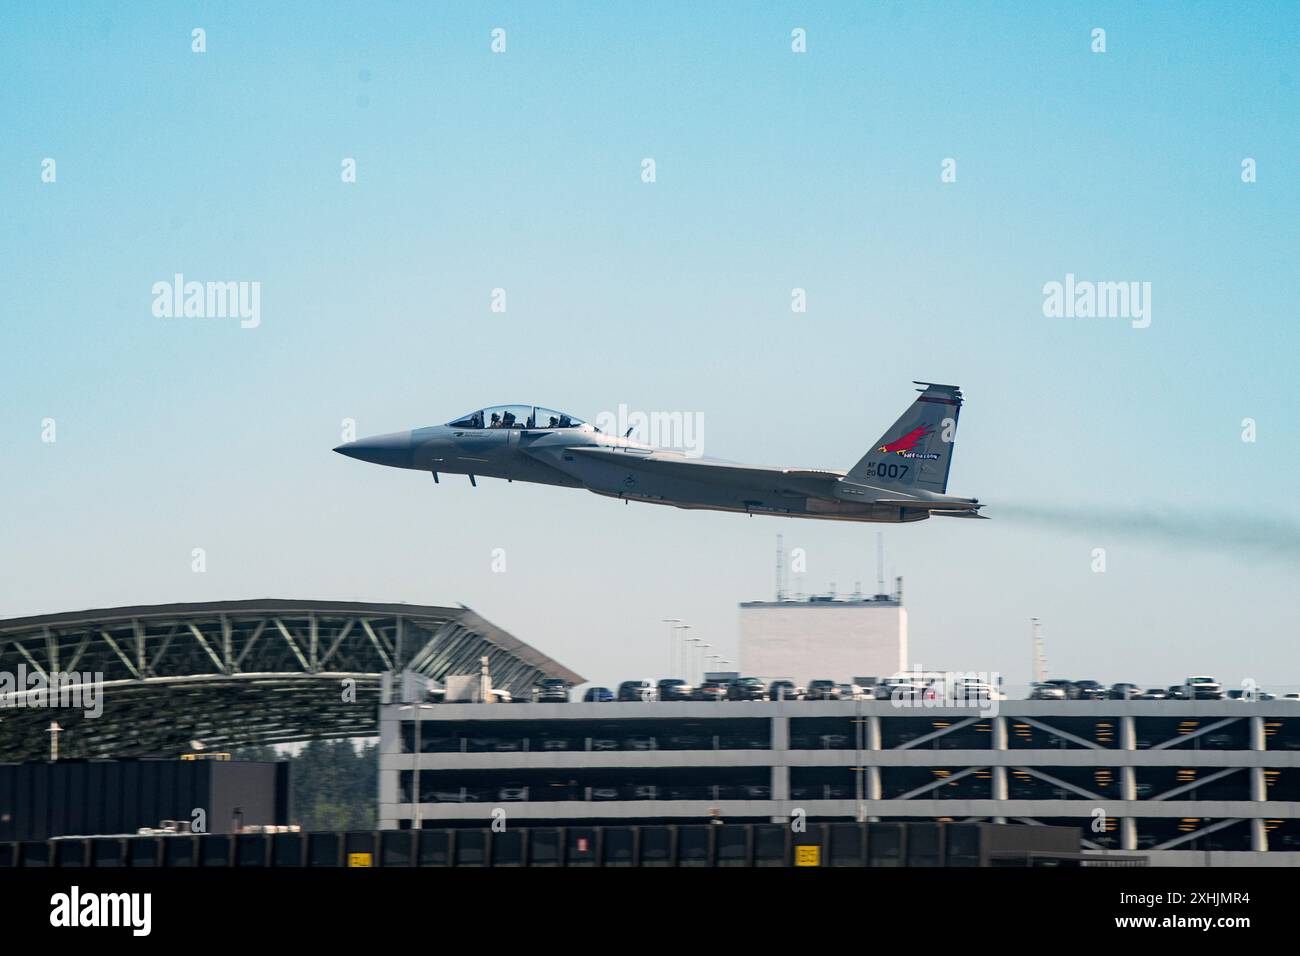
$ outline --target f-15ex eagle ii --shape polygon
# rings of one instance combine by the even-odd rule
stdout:
[[[533,405],[512,405],[483,408],[446,424],[365,438],[334,448],[340,454],[377,464],[442,474],[481,476],[586,489],[608,497],[687,508],[834,520],[898,523],[925,519],[933,515],[980,519],[978,499],[947,496],[946,489],[962,397],[958,387],[918,382],[920,394],[898,420],[849,471],[747,465],[687,455],[608,434],[568,414]]]

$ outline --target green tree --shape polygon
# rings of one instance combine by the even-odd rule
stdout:
[[[366,743],[357,748],[352,740],[330,740],[312,739],[294,756],[280,754],[268,746],[242,748],[235,753],[236,759],[259,760],[288,760],[291,765],[290,772],[293,822],[297,822],[306,830],[366,830],[375,828],[378,778],[378,743]]]

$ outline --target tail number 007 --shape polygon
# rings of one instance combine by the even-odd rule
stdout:
[[[869,463],[867,470],[867,477],[902,479],[910,469],[909,465],[901,464],[880,462],[880,463]]]

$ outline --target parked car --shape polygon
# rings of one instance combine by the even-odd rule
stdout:
[[[1136,699],[1143,700],[1164,700],[1169,699],[1169,695],[1166,690],[1159,688],[1150,688],[1137,695]]]
[[[907,694],[910,699],[915,683],[911,678],[896,675],[891,677],[887,677],[877,683],[873,689],[873,696],[879,700],[901,699],[901,694]],[[895,697],[895,690],[900,690],[900,697]]]
[[[571,749],[571,741],[564,738],[544,738],[540,740],[541,750],[546,752],[567,751]]]
[[[492,698],[492,702],[497,703],[510,703],[514,701],[510,691],[502,689],[493,688],[490,692]]]
[[[720,701],[726,699],[727,689],[727,682],[716,680],[706,680],[695,690],[695,699],[705,701]]]
[[[1043,682],[1032,684],[1028,700],[1065,700],[1067,696],[1065,689],[1056,684]]]
[[[621,683],[618,689],[617,696],[618,702],[640,702],[654,699],[655,691],[654,687],[649,680],[629,680]]]
[[[1197,700],[1217,700],[1223,698],[1222,686],[1218,680],[1209,676],[1191,676],[1186,678],[1184,682],[1185,694],[1188,699]]]
[[[812,680],[808,685],[806,693],[806,700],[839,700],[841,695],[838,683],[827,679]]]
[[[915,680],[891,678],[874,688],[873,692],[875,699],[882,700],[903,701],[923,700],[929,688],[927,685]]]
[[[687,800],[710,799],[710,788],[703,786],[676,786],[667,788],[667,799],[674,800]]]
[[[619,749],[617,740],[606,738],[592,738],[591,743],[591,750],[594,752],[604,752],[615,751]]]
[[[498,745],[501,741],[501,738],[482,736],[473,736],[466,739],[465,751],[472,753],[493,752],[498,750]]]
[[[760,679],[752,677],[742,677],[733,681],[727,686],[726,697],[729,700],[746,701],[765,700],[765,686]]]
[[[528,787],[521,783],[507,783],[499,789],[497,799],[501,801],[523,801],[528,799]]]
[[[1188,699],[1183,685],[1171,685],[1167,690],[1167,699],[1176,700],[1183,700]]]
[[[1108,688],[1096,680],[1080,680],[1073,682],[1073,690],[1072,699],[1083,700],[1106,700],[1109,696]]]
[[[1075,699],[1074,681],[1066,679],[1052,679],[1044,682],[1045,685],[1057,687],[1064,693],[1064,699]]]
[[[594,787],[589,790],[591,795],[590,799],[594,801],[615,800],[619,800],[619,790],[615,787]]]
[[[613,702],[615,699],[614,695],[610,689],[602,686],[590,688],[586,691],[583,698],[584,702]]]
[[[1270,701],[1276,699],[1276,696],[1270,693],[1258,690],[1252,691],[1248,691],[1240,689],[1226,691],[1226,698],[1232,700],[1244,701],[1248,702],[1253,701]]]
[[[956,701],[989,701],[998,697],[998,690],[990,683],[969,677],[957,680],[954,685],[953,696]]]
[[[840,699],[849,700],[867,699],[867,693],[861,686],[851,683],[839,684]]]
[[[623,743],[623,749],[630,751],[646,751],[655,749],[655,743],[653,737],[642,735],[637,735],[626,738]]]
[[[784,700],[793,700],[798,699],[798,689],[793,681],[780,679],[771,682],[768,688],[768,698],[775,701]]]
[[[570,685],[562,678],[547,678],[539,682],[535,689],[534,697],[539,702],[551,702],[568,703],[570,699]]]
[[[656,683],[658,700],[665,701],[682,701],[691,699],[695,688],[686,681],[681,679],[661,679]]]
[[[434,802],[449,802],[453,803],[476,802],[480,799],[476,794],[471,791],[465,790],[450,790],[446,791],[436,791],[432,794]]]

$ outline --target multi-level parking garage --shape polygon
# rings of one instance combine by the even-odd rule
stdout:
[[[1149,851],[1157,863],[1300,863],[1300,704],[1283,701],[986,701],[983,709],[899,705],[888,701],[779,702],[560,704],[386,704],[381,707],[380,819],[384,828],[480,824],[499,808],[513,819],[537,822],[684,822],[718,816],[730,822],[780,821],[801,810],[812,820],[981,821],[1064,825],[1081,828],[1085,847],[1095,851]]]

